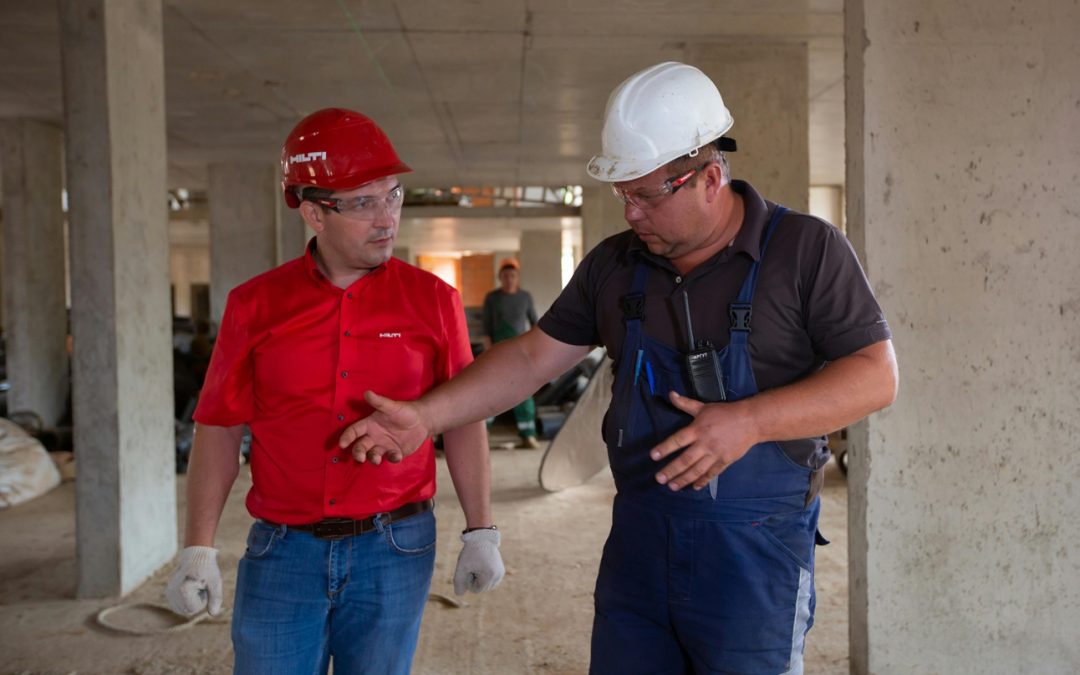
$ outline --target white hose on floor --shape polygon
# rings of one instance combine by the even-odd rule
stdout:
[[[167,614],[171,619],[180,616],[164,604],[145,602],[125,603],[101,609],[95,616],[95,621],[101,626],[111,631],[128,635],[140,636],[165,634],[181,631],[203,622],[210,623],[226,623],[230,617],[230,609],[217,616],[212,616],[204,611],[189,618],[184,623],[180,623],[164,628],[148,628],[144,629],[123,627],[110,623],[107,618],[120,611],[135,609],[146,609]]]

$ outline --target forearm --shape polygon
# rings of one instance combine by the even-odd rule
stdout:
[[[488,527],[493,524],[490,503],[490,461],[487,435],[484,422],[478,421],[443,433],[446,462],[466,519],[466,526],[470,528]]]
[[[185,546],[212,546],[222,511],[239,471],[239,454],[244,426],[222,427],[197,424],[187,478],[187,498]]]
[[[768,391],[736,403],[758,442],[770,440],[789,440],[824,435],[849,425],[889,405],[895,400],[898,380],[896,361],[891,342],[886,340],[867,347],[848,356],[829,363],[825,368],[796,383]]]
[[[590,347],[564,344],[548,336],[538,329],[534,329],[519,337],[496,344],[488,351],[480,355],[474,363],[450,380],[425,395],[416,402],[421,416],[433,434],[471,422],[485,419],[512,407],[534,393],[544,384],[565,371],[587,355]]]

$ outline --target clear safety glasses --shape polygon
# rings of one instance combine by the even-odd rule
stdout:
[[[675,193],[697,173],[710,164],[706,163],[681,175],[672,177],[667,180],[658,188],[654,190],[638,189],[629,190],[622,188],[615,184],[611,186],[613,193],[622,203],[631,205],[644,210],[655,208],[666,198]]]
[[[356,220],[374,220],[384,208],[389,215],[398,212],[402,207],[404,195],[403,187],[399,184],[383,196],[360,196],[344,199],[328,197],[322,198],[312,198],[308,200],[334,211],[348,218]]]

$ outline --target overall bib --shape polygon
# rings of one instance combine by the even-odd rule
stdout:
[[[652,447],[693,420],[668,402],[669,390],[690,395],[683,354],[646,336],[642,329],[648,262],[637,263],[632,289],[622,302],[627,328],[609,410],[604,421],[604,436],[617,489],[611,533],[606,543],[596,585],[591,674],[670,673],[801,673],[804,638],[812,623],[814,605],[813,568],[819,499],[806,504],[812,470],[794,463],[775,442],[759,443],[712,481],[708,489],[672,491],[656,482],[654,475],[668,460],[656,462],[647,455]],[[720,354],[728,401],[757,394],[747,341],[755,286],[769,240],[786,209],[777,207],[764,233],[758,262],[754,262],[729,312],[732,318],[730,341]]]

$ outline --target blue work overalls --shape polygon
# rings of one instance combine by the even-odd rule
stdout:
[[[591,674],[680,673],[801,673],[804,637],[812,623],[814,604],[813,567],[819,500],[806,504],[812,469],[794,463],[775,442],[758,443],[700,492],[689,487],[675,493],[653,478],[666,461],[656,462],[647,453],[655,445],[692,421],[690,417],[673,407],[666,398],[670,389],[689,394],[682,353],[644,335],[642,321],[668,319],[642,316],[649,263],[638,260],[632,288],[623,301],[626,332],[609,410],[604,421],[604,436],[618,493],[614,500],[612,529],[605,546],[596,585]],[[759,260],[754,262],[735,302],[728,308],[732,321],[729,344],[720,354],[728,401],[757,394],[748,345],[752,301],[759,269],[770,238],[785,210],[778,206],[764,233]]]

